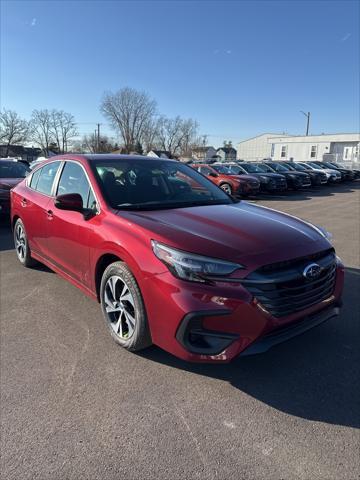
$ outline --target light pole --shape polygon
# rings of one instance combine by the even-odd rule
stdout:
[[[308,136],[309,132],[310,116],[310,112],[304,113],[306,112],[300,111],[305,116],[307,117],[307,123],[306,132],[306,136]]]

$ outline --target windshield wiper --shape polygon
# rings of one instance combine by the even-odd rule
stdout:
[[[188,202],[176,202],[166,203],[150,202],[135,204],[123,203],[115,207],[121,210],[153,210],[168,209],[185,208],[189,208],[197,206],[223,205],[225,205],[233,203],[237,203],[241,200],[233,199],[229,199],[229,201],[219,200],[198,201]]]

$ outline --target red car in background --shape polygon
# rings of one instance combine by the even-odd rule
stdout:
[[[0,159],[0,215],[8,215],[10,211],[10,190],[26,177],[30,170],[27,165],[14,159]]]
[[[248,175],[235,175],[226,173],[222,170],[218,169],[214,166],[206,164],[191,164],[191,167],[204,175],[228,194],[236,196],[242,196],[244,197],[258,194],[260,190],[260,182],[256,177]]]

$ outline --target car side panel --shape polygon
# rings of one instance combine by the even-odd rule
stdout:
[[[25,181],[22,181],[12,192],[12,220],[16,216],[21,218],[24,224],[28,239],[30,248],[34,252],[39,253],[47,258],[46,252],[47,250],[47,211],[50,198],[47,196],[33,190],[26,186]]]

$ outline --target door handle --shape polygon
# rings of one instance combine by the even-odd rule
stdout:
[[[21,202],[21,206],[24,207],[28,206],[27,205],[27,200],[24,198],[22,198]]]
[[[49,210],[45,213],[47,213],[47,218],[50,220],[54,219],[53,218],[53,211],[51,210]]]

